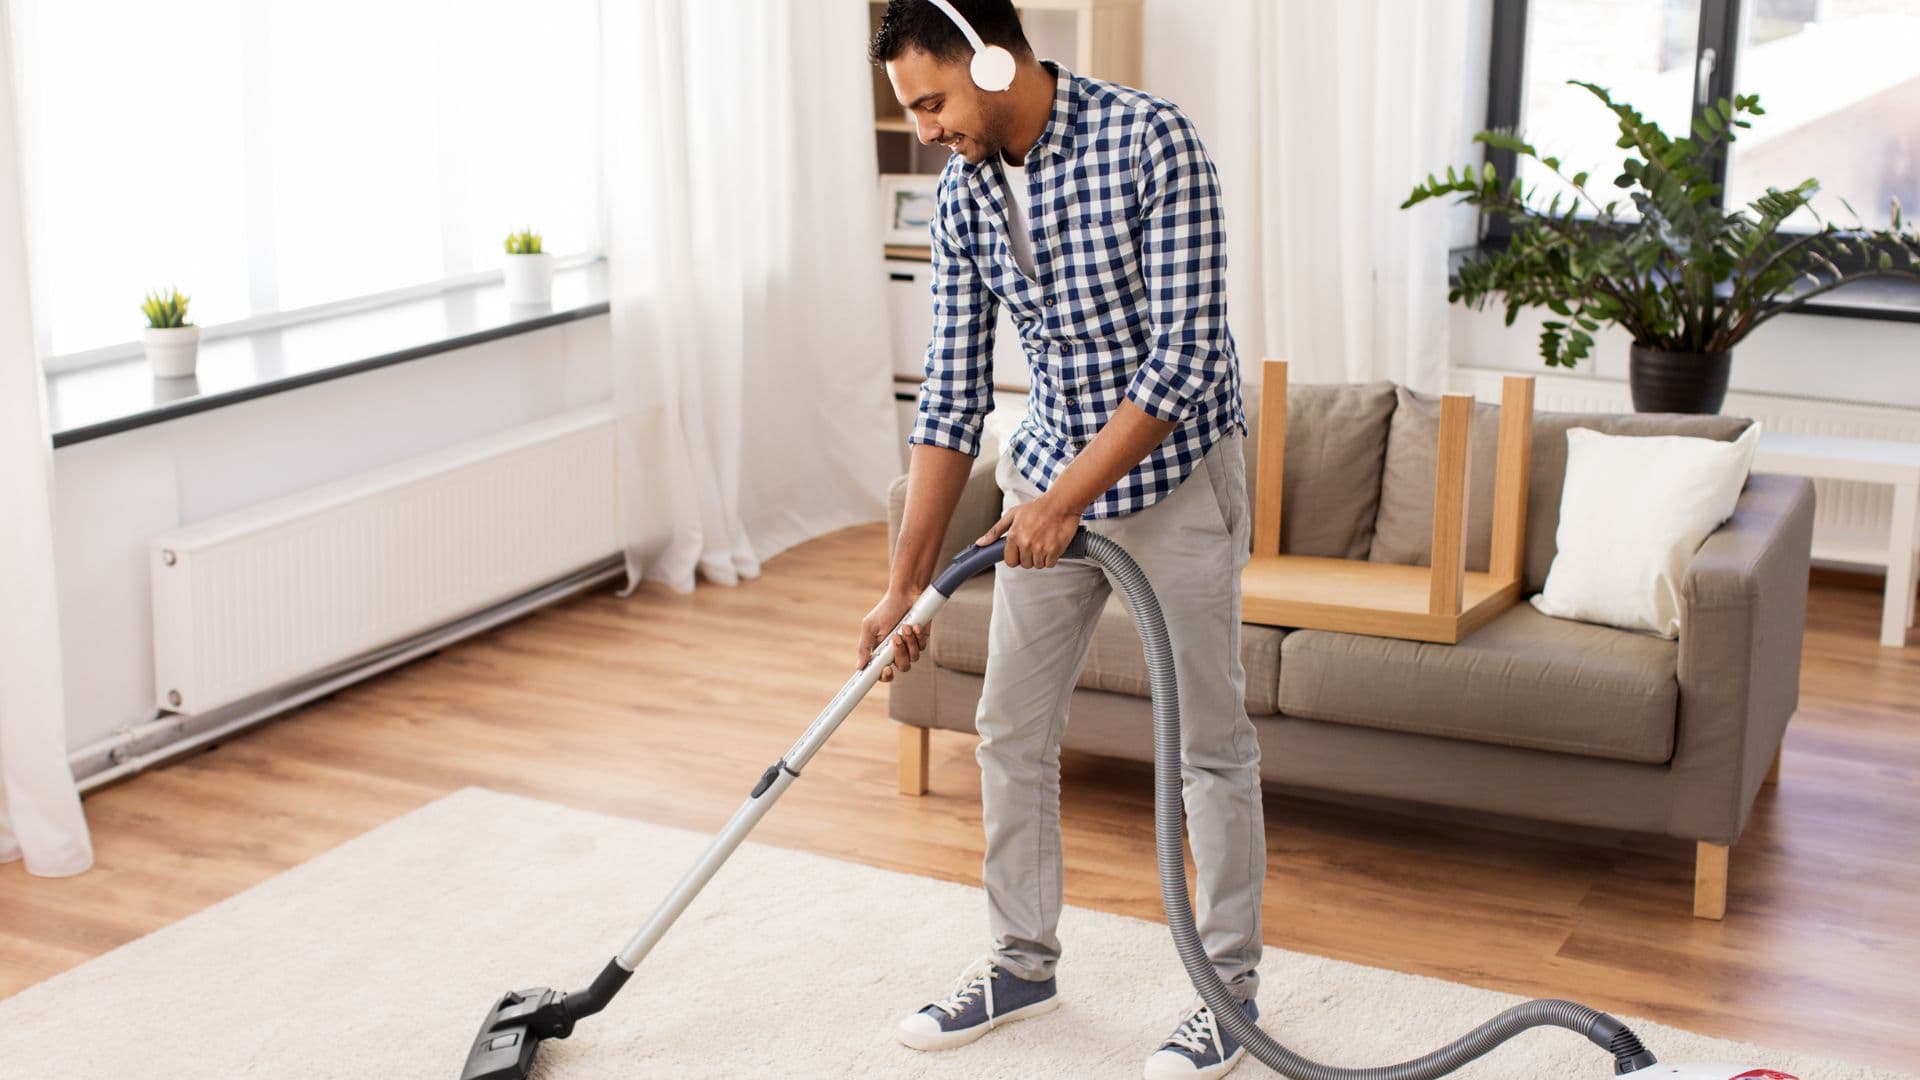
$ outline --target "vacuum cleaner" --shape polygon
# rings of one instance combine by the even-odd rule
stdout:
[[[1638,1080],[1796,1080],[1786,1072],[1749,1066],[1716,1064],[1662,1065],[1627,1027],[1606,1013],[1566,1000],[1534,1000],[1512,1007],[1442,1048],[1399,1064],[1367,1068],[1341,1068],[1303,1058],[1273,1039],[1238,1008],[1208,959],[1194,924],[1185,871],[1180,725],[1172,651],[1159,606],[1144,572],[1114,540],[1081,527],[1063,556],[1098,564],[1126,597],[1144,646],[1149,670],[1155,745],[1155,830],[1161,893],[1174,945],[1195,987],[1218,1021],[1256,1058],[1289,1080],[1426,1080],[1446,1076],[1532,1027],[1555,1026],[1575,1031],[1609,1053],[1616,1075],[1635,1074]],[[841,689],[790,749],[758,778],[746,800],[644,926],[583,991],[568,992],[542,987],[506,992],[489,1010],[469,1051],[460,1080],[527,1080],[541,1041],[569,1037],[578,1021],[603,1011],[655,945],[874,684],[893,658],[895,633],[904,625],[926,625],[960,585],[1003,560],[1005,540],[963,550],[922,594],[867,662]]]

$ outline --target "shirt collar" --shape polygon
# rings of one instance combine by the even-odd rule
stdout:
[[[1049,118],[1039,138],[1027,154],[1023,164],[1031,169],[1033,159],[1051,154],[1066,157],[1078,143],[1077,110],[1079,98],[1078,78],[1069,70],[1052,60],[1041,60],[1041,64],[1056,75],[1056,86]],[[992,175],[982,167],[988,162],[978,164],[966,163],[964,167],[976,175]],[[998,161],[998,153],[987,161]]]
[[[1046,127],[1027,156],[1029,161],[1037,154],[1067,156],[1077,143],[1077,77],[1070,71],[1053,60],[1042,60],[1042,64],[1056,75],[1056,86],[1052,107]]]

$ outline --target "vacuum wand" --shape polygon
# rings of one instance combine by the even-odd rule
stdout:
[[[851,677],[791,747],[763,772],[747,797],[692,868],[687,871],[645,925],[602,970],[587,990],[568,993],[541,987],[506,993],[492,1007],[470,1050],[461,1080],[526,1080],[541,1040],[569,1036],[576,1021],[601,1011],[751,831],[799,776],[801,771],[874,685],[893,660],[896,634],[904,625],[925,626],[960,585],[1004,559],[1005,539],[963,550],[920,596],[872,654],[867,663]],[[1084,556],[1088,533],[1082,528],[1066,550],[1063,557]]]
[[[800,777],[800,772],[877,682],[894,657],[896,633],[904,626],[926,625],[962,583],[1002,560],[1006,541],[963,550],[951,565],[924,591],[863,666],[846,683],[781,759],[766,769],[746,800],[692,870],[686,874],[650,921],[615,958],[616,965],[631,973],[732,852],[792,783]],[[1067,558],[1084,554],[1084,529],[1067,550]]]

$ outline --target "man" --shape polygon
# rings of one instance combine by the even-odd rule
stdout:
[[[886,594],[863,621],[858,653],[861,666],[933,578],[941,544],[991,406],[990,360],[998,304],[1009,305],[1032,373],[1027,412],[998,461],[1006,513],[979,543],[1006,538],[1005,565],[997,568],[982,700],[977,714],[992,949],[943,997],[902,1020],[897,1037],[923,1051],[965,1045],[997,1025],[1053,1009],[1062,887],[1058,755],[1067,704],[1110,587],[1097,565],[1060,556],[1082,523],[1128,549],[1157,590],[1172,641],[1183,726],[1185,804],[1197,870],[1197,925],[1219,975],[1254,1019],[1265,852],[1256,736],[1244,709],[1239,575],[1250,553],[1239,365],[1225,319],[1224,232],[1217,176],[1190,122],[1171,103],[1035,59],[1010,0],[956,0],[984,42],[1012,52],[1017,70],[1007,91],[982,91],[968,74],[972,50],[953,22],[927,0],[891,0],[870,49],[925,143],[949,147],[932,227],[934,325],[912,444],[908,494]],[[1245,1052],[1197,999],[1145,1065],[1148,1078],[1223,1076]],[[926,648],[927,628],[907,626],[897,636],[891,674],[908,670]]]

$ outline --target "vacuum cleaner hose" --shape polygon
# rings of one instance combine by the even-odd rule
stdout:
[[[1181,729],[1174,664],[1164,619],[1147,577],[1115,541],[1081,527],[1061,556],[1098,564],[1119,587],[1133,613],[1148,663],[1155,739],[1155,826],[1162,896],[1171,933],[1185,969],[1219,1024],[1261,1061],[1293,1080],[1426,1080],[1450,1073],[1533,1026],[1560,1026],[1578,1032],[1614,1054],[1616,1075],[1634,1072],[1656,1063],[1632,1032],[1611,1017],[1573,1002],[1544,1000],[1518,1005],[1438,1051],[1398,1065],[1357,1069],[1328,1066],[1303,1058],[1271,1039],[1241,1011],[1214,970],[1195,928],[1185,875]],[[480,1026],[461,1074],[462,1080],[529,1080],[541,1042],[570,1036],[577,1020],[599,1013],[622,988],[634,970],[875,683],[892,661],[895,635],[891,631],[881,644],[785,754],[765,771],[738,810],[643,927],[586,990],[569,993],[544,986],[508,992],[498,997]],[[925,625],[966,581],[1004,561],[1005,539],[964,549],[915,602],[898,625]]]
[[[1081,553],[1101,567],[1126,597],[1145,651],[1151,692],[1155,753],[1155,821],[1157,857],[1164,908],[1175,946],[1195,987],[1219,1024],[1254,1056],[1291,1080],[1430,1080],[1450,1074],[1529,1028],[1560,1026],[1583,1035],[1615,1056],[1617,1075],[1655,1065],[1655,1059],[1628,1028],[1609,1015],[1574,1002],[1547,999],[1527,1002],[1509,1009],[1440,1049],[1397,1065],[1348,1069],[1310,1061],[1275,1041],[1244,1014],[1215,971],[1195,927],[1185,871],[1181,725],[1172,652],[1162,613],[1147,577],[1127,552],[1110,538],[1082,529],[1068,555]]]

